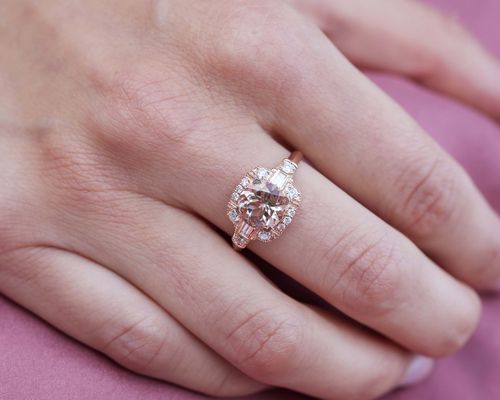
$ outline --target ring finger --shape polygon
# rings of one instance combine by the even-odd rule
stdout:
[[[297,172],[297,185],[303,189],[303,205],[295,223],[283,237],[269,245],[254,244],[251,249],[278,268],[320,295],[334,306],[360,322],[376,330],[415,352],[433,356],[440,356],[454,351],[465,342],[475,327],[479,313],[479,302],[476,294],[435,265],[409,240],[352,199],[311,167],[304,164]],[[272,167],[288,153],[258,126],[240,122],[228,127],[207,127],[212,133],[211,140],[203,140],[203,149],[194,141],[178,147],[176,153],[163,148],[164,158],[150,159],[146,172],[141,161],[141,175],[149,177],[141,191],[166,202],[177,200],[229,233],[233,231],[224,211],[231,190],[246,172],[259,164]],[[174,163],[178,176],[165,176],[162,171],[173,168]],[[178,197],[172,197],[173,187]],[[160,183],[153,187],[148,182]]]

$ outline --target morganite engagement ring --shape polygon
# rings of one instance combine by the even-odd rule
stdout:
[[[253,240],[268,242],[280,236],[292,221],[300,204],[300,192],[294,187],[293,176],[303,155],[299,152],[294,152],[277,167],[273,169],[258,167],[247,173],[240,182],[232,194],[228,206],[228,217],[235,226],[234,234],[232,239],[234,248],[240,250],[244,248]]]

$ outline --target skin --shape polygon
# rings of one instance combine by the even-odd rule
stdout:
[[[257,0],[59,1],[7,0],[0,4],[0,262],[0,291],[76,339],[104,353],[130,370],[215,396],[243,395],[278,386],[326,399],[372,399],[406,382],[417,355],[441,357],[459,350],[474,331],[481,308],[476,290],[492,290],[500,286],[500,221],[466,174],[403,110],[362,75],[355,66],[396,72],[465,102],[500,121],[500,71],[495,61],[455,22],[416,2],[400,0],[272,1]],[[246,255],[234,252],[226,239],[233,229],[224,212],[232,189],[246,171],[257,165],[274,166],[292,149],[300,149],[310,162],[301,164],[295,180],[303,195],[302,209],[284,237],[271,244],[252,243],[249,250],[316,293],[340,312],[321,310],[282,293]],[[422,31],[437,39],[429,41]]]

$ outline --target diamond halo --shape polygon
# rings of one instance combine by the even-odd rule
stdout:
[[[240,250],[244,248],[253,240],[264,242],[269,242],[281,236],[294,218],[300,205],[301,196],[294,184],[294,174],[302,157],[301,152],[294,152],[290,157],[283,160],[280,165],[275,168],[269,169],[262,167],[255,168],[247,173],[241,180],[232,194],[228,206],[228,217],[235,227],[234,234],[232,240],[234,248]]]

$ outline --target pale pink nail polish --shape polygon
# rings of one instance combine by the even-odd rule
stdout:
[[[426,378],[431,372],[433,368],[434,364],[434,360],[430,358],[422,356],[416,356],[411,362],[408,367],[406,372],[399,386],[402,387],[410,386],[420,382]]]

